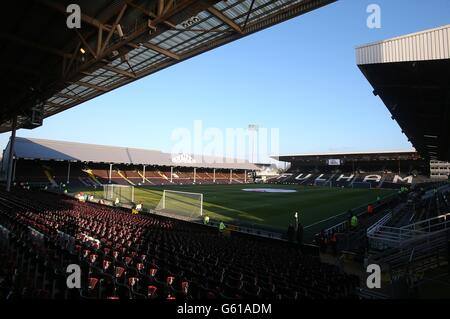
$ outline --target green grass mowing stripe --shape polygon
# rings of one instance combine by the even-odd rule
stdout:
[[[162,198],[163,189],[200,193],[204,193],[204,212],[212,218],[227,221],[238,219],[250,223],[258,224],[286,229],[289,223],[293,221],[293,213],[299,210],[302,223],[307,226],[342,213],[349,209],[355,208],[376,200],[377,196],[384,197],[393,193],[393,191],[380,189],[360,189],[312,187],[293,185],[184,185],[180,186],[159,186],[135,187],[135,202],[144,202],[144,207],[154,209]],[[259,193],[242,191],[243,188],[264,188],[295,189],[298,193]],[[97,191],[96,196],[102,196],[103,191]]]

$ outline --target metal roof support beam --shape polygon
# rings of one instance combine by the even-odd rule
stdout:
[[[70,82],[68,83],[79,85],[85,87],[94,89],[98,91],[107,92],[108,90],[107,88],[98,86],[93,84],[81,81],[76,81],[78,82]]]
[[[165,10],[164,11],[165,7],[165,0],[158,0],[157,9],[157,15],[160,16],[162,15]]]
[[[209,12],[217,18],[229,26],[237,32],[241,34],[243,34],[243,32],[240,27],[240,26],[236,24],[233,20],[224,15],[224,14],[215,8],[213,7],[211,7],[206,10]]]
[[[137,27],[135,31],[127,35],[126,38],[103,50],[102,53],[95,58],[88,61],[79,67],[74,73],[78,73],[87,70],[106,56],[112,52],[119,49],[135,40],[137,38],[144,35],[148,32],[149,28],[149,24],[143,24],[139,27]],[[161,17],[159,17],[151,21],[150,27],[154,27],[158,24],[168,19],[173,15],[179,12],[184,9],[188,6],[193,3],[193,0],[184,0],[186,1],[181,1],[172,9]],[[154,35],[159,34],[158,30]]]
[[[101,24],[98,29],[97,42],[96,57],[101,53],[102,45],[103,31],[103,27]]]
[[[7,178],[6,191],[10,193],[12,181],[13,164],[14,160],[14,150],[16,133],[17,123],[17,116],[16,114],[12,120],[12,131],[9,146],[8,163]]]
[[[127,9],[127,4],[125,4],[122,8],[117,17],[109,33],[108,34],[106,39],[102,47],[101,52],[102,53],[104,52],[113,34],[117,27],[117,26],[122,18],[123,14],[124,14],[126,9]]]
[[[158,16],[154,13],[136,4],[135,4],[130,0],[125,0],[125,1],[129,6],[134,8],[140,11],[149,17],[153,19],[157,17]],[[171,28],[176,28],[176,25],[168,21],[161,22]],[[172,2],[172,5],[169,4],[171,3],[166,4],[164,13],[163,14],[167,13],[168,10],[173,7],[173,2],[174,1],[169,1]]]
[[[62,106],[62,105],[49,101],[46,101],[45,104],[51,107],[55,107],[58,108]]]
[[[167,0],[165,1],[166,3],[164,9],[164,10],[163,14],[168,13],[166,12],[172,8],[174,4],[174,0]]]
[[[63,93],[56,93],[55,96],[58,97],[62,98],[69,99],[76,101],[82,101],[82,99],[76,96],[70,95]]]
[[[132,73],[125,70],[124,70],[114,67],[107,65],[105,65],[100,68],[102,68],[109,71],[122,75],[129,78],[136,78],[136,76]]]
[[[76,53],[77,53],[81,45],[81,42],[79,42],[77,46],[76,46],[73,54],[71,59],[70,60],[68,65],[63,64],[63,74],[66,75],[70,70],[72,65],[75,60]]]
[[[144,46],[147,48],[157,52],[171,58],[176,60],[180,60],[181,58],[180,56],[168,50],[162,48],[156,45],[149,43],[143,43],[143,47]]]
[[[193,0],[185,0],[183,1],[178,1],[176,5],[164,12],[163,13],[162,15],[157,17],[153,20],[151,22],[149,26],[150,27],[154,27],[158,24],[162,23],[167,20],[174,15],[181,11],[185,9],[190,5],[197,1]]]
[[[246,18],[242,27],[242,30],[245,30],[246,27],[250,16],[253,9],[253,5],[254,7],[255,0],[252,0],[250,7],[246,16]]]
[[[75,31],[78,36],[83,44],[83,46],[87,48],[87,49],[91,54],[92,56],[96,57],[97,55],[86,41],[82,35],[81,35],[77,29],[75,29]]]

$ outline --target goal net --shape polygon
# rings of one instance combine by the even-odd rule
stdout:
[[[123,185],[109,184],[107,185],[103,185],[104,199],[111,201],[114,203],[117,200],[121,203],[125,204],[129,204],[134,202],[134,186],[128,185]]]
[[[164,190],[163,195],[160,201],[155,210],[188,218],[200,218],[203,214],[203,194],[169,190]]]

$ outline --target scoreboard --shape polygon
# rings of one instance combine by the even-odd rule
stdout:
[[[343,164],[343,161],[340,159],[327,159],[327,165],[334,166],[339,166]]]

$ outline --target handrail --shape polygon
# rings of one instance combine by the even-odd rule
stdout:
[[[392,219],[392,212],[389,212],[383,217],[367,229],[367,234],[371,234],[378,230],[380,227],[385,225],[388,221]]]
[[[442,249],[447,247],[447,241],[445,236],[438,236],[430,240],[407,247],[397,251],[390,249],[382,252],[376,256],[371,257],[371,262],[378,263],[389,264],[391,268],[398,268],[399,265],[403,263],[411,263],[419,259],[425,258],[435,253],[436,249]]]
[[[306,230],[316,226],[322,223],[325,223],[337,219],[341,219],[348,216],[348,210],[342,213],[331,217],[313,224],[306,226],[305,229]],[[326,229],[325,232],[327,234],[331,233],[334,230],[343,230],[348,229],[349,220],[347,217],[345,220]],[[375,203],[372,201],[355,208],[351,211],[356,212],[356,216],[359,217],[367,213],[367,205]],[[394,193],[387,195],[381,199],[381,202],[374,208],[376,209],[382,206],[391,202],[397,195],[397,193]]]
[[[415,248],[413,248],[410,255],[409,262],[410,264],[412,262],[415,251]]]
[[[450,221],[450,213],[446,213],[448,214],[445,214],[437,216],[421,221],[411,224],[400,227],[400,228],[404,229],[413,227],[415,228],[419,225],[424,224],[428,224],[428,226],[431,221],[442,219],[447,220],[448,217]]]
[[[371,240],[383,241],[387,244],[388,243],[399,244],[403,245],[409,242],[435,235],[450,229],[450,213],[431,218],[423,221],[401,227],[394,227],[381,225],[381,222],[384,218],[378,223],[374,225],[368,230],[367,235]]]

